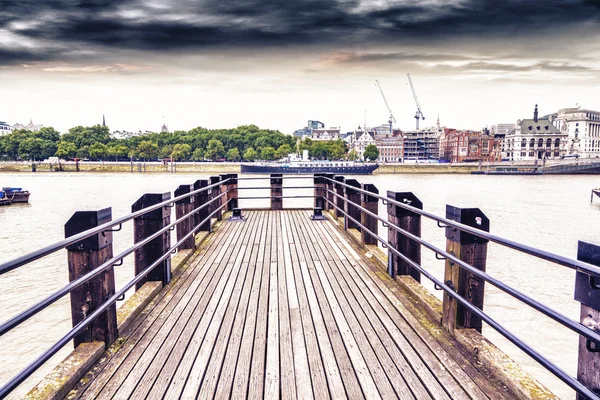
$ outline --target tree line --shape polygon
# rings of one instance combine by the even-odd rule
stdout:
[[[357,154],[348,151],[346,143],[340,139],[328,142],[305,139],[298,143],[295,137],[273,130],[261,129],[254,125],[241,126],[233,129],[220,129],[212,130],[200,127],[185,131],[152,133],[128,138],[112,138],[106,126],[95,125],[88,127],[77,126],[62,134],[51,127],[45,127],[36,132],[25,130],[16,130],[0,137],[0,160],[39,161],[55,156],[64,159],[112,160],[116,161],[133,159],[151,161],[159,159],[172,158],[177,161],[234,161],[277,160],[297,151],[308,150],[310,158],[336,160],[347,158],[354,159]]]

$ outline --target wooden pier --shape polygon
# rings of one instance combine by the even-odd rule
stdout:
[[[156,398],[297,398],[508,399],[516,397],[510,389],[479,368],[478,363],[463,354],[455,343],[437,327],[432,328],[409,300],[394,287],[394,282],[366,256],[359,254],[331,221],[312,221],[308,210],[248,211],[244,222],[224,222],[174,279],[125,331],[97,366],[86,375],[67,398],[133,399]]]

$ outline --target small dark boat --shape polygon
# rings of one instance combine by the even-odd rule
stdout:
[[[29,195],[30,197],[30,192],[21,188],[3,187],[2,190],[5,194],[5,197],[13,203],[28,203]]]
[[[0,190],[0,206],[9,205],[11,204],[11,199],[6,197],[6,193],[2,190]]]

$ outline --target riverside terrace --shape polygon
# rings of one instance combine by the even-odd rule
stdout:
[[[28,394],[28,398],[277,398],[558,399],[480,334],[483,321],[496,330],[583,397],[598,400],[600,335],[597,330],[600,301],[600,251],[596,245],[580,242],[578,260],[547,253],[489,233],[489,221],[480,210],[448,206],[445,218],[428,213],[412,193],[389,192],[381,196],[374,185],[327,174],[312,176],[313,185],[283,188],[283,181],[300,177],[239,178],[234,173],[179,186],[173,193],[145,194],[132,206],[132,213],[112,220],[111,209],[78,212],[66,223],[64,240],[0,265],[0,276],[54,252],[66,249],[71,283],[0,325],[1,336],[69,293],[73,327],[63,338],[0,388],[0,398],[5,397],[62,347],[74,342],[75,350]],[[578,271],[574,297],[581,302],[582,322],[573,321],[484,272],[489,241]],[[571,377],[482,311],[485,283],[498,288],[580,335],[578,377]],[[262,179],[267,181],[269,209],[240,210],[238,202],[259,197],[239,196],[238,181]],[[445,250],[421,239],[421,218],[434,219],[445,232],[447,244]],[[113,256],[113,233],[133,220],[135,245]],[[421,248],[433,251],[446,265],[444,280],[434,277],[421,264]],[[114,269],[133,253],[136,276],[121,288],[115,288]],[[314,209],[283,209],[283,198],[314,198]],[[418,284],[424,275],[445,293],[441,302]],[[116,305],[133,286],[137,291],[117,310]],[[378,215],[381,204],[387,207],[387,219]],[[388,230],[388,240],[379,236],[380,227]],[[176,229],[177,242],[172,245],[170,231]]]

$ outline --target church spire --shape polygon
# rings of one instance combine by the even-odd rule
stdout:
[[[105,115],[103,114],[102,126],[105,127],[106,126],[105,119]]]
[[[534,111],[534,122],[538,123],[538,106],[536,103]]]

